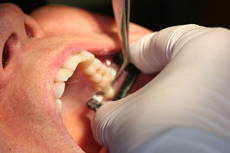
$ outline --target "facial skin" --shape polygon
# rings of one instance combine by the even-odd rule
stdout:
[[[53,91],[54,85],[54,78],[58,70],[68,57],[82,50],[87,50],[93,53],[97,56],[109,56],[121,49],[120,48],[116,32],[116,27],[112,18],[105,17],[94,13],[90,13],[77,8],[62,6],[47,6],[36,11],[31,14],[32,17],[26,15],[16,6],[12,4],[0,4],[0,56],[7,52],[9,56],[6,63],[0,57],[0,152],[9,153],[63,153],[96,153],[100,152],[101,148],[94,140],[91,134],[89,120],[87,117],[88,111],[86,107],[85,102],[92,93],[93,89],[89,86],[87,86],[89,81],[76,73],[71,79],[62,98],[63,100],[63,109],[60,114],[57,110]],[[133,24],[130,27],[130,39],[131,43],[151,31],[148,30]],[[81,80],[80,83],[75,83],[71,84],[71,80]],[[152,77],[145,76],[147,81]],[[143,81],[136,84],[142,85]],[[85,94],[78,94],[82,92]]]

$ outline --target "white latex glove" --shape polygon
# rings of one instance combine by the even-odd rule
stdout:
[[[154,33],[146,36],[131,46],[131,60],[137,67],[145,73],[151,73],[161,71],[158,76],[144,87],[135,93],[121,100],[105,104],[98,110],[92,123],[92,127],[95,137],[99,143],[109,148],[111,153],[132,153],[136,152],[145,153],[149,153],[153,144],[147,145],[148,143],[173,128],[187,128],[196,129],[209,132],[217,136],[223,137],[227,140],[230,140],[230,73],[229,69],[230,65],[230,31],[223,28],[208,28],[195,25],[180,26],[172,27]]]

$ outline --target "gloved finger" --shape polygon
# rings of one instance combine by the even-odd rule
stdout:
[[[130,146],[147,138],[149,134],[143,134],[141,139],[139,130],[148,128],[152,130],[152,138],[172,125],[194,127],[207,130],[211,128],[206,129],[207,122],[212,127],[214,132],[223,135],[225,132],[219,128],[220,126],[229,129],[229,126],[225,120],[221,119],[227,117],[226,113],[229,109],[229,89],[228,82],[230,77],[226,67],[230,64],[229,43],[230,35],[229,31],[225,29],[216,29],[190,25],[189,27],[184,26],[168,28],[159,32],[146,37],[147,40],[142,43],[142,47],[135,51],[149,51],[149,54],[155,54],[160,64],[158,64],[148,56],[143,59],[151,66],[146,69],[139,58],[144,58],[141,56],[137,56],[137,61],[131,60],[138,66],[139,61],[140,69],[145,72],[150,73],[155,71],[159,71],[169,64],[153,81],[137,92],[117,102],[111,102],[104,105],[99,109],[92,121],[92,127],[95,137],[100,144],[107,146],[112,150],[119,146],[119,148]],[[149,50],[151,45],[157,50]],[[161,125],[162,129],[158,127],[152,129],[156,125]],[[214,118],[212,112],[218,112]],[[203,116],[206,116],[205,122],[203,122]],[[211,111],[207,110],[211,104]],[[214,122],[218,120],[218,123]]]
[[[93,135],[95,139],[99,144],[103,146],[107,146],[106,143],[107,143],[103,137],[104,136],[104,132],[105,128],[110,127],[109,122],[113,120],[111,118],[115,117],[116,112],[117,108],[121,107],[122,106],[122,102],[117,101],[115,102],[107,102],[102,105],[97,111],[96,113],[91,114],[91,118],[90,119],[91,123],[91,127],[93,134]]]
[[[142,72],[147,73],[152,73],[161,71],[178,52],[180,47],[184,46],[186,42],[203,32],[205,31],[205,29],[209,30],[209,28],[204,27],[192,24],[190,25],[176,26],[167,28],[162,30],[161,31],[152,33],[145,36],[141,39],[135,43],[131,44],[130,49],[131,62],[137,66]]]

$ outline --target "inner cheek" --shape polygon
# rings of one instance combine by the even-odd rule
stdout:
[[[94,153],[99,153],[102,147],[94,140],[91,130],[90,125],[90,121],[87,115],[89,111],[86,105],[87,100],[93,95],[94,91],[93,84],[87,79],[86,75],[82,73],[80,69],[76,69],[73,75],[66,83],[66,88],[63,96],[62,97],[63,108],[62,109],[62,115],[63,121],[67,130],[74,140],[81,148],[87,152]],[[137,79],[133,87],[130,91],[130,93],[131,93],[137,90],[143,86],[148,82],[155,76],[153,75],[145,75],[141,74]]]
[[[84,151],[93,153],[97,153],[101,150],[101,146],[97,144],[95,140],[93,138],[90,126],[90,121],[88,117],[87,116],[89,110],[88,109],[86,105],[86,100],[87,102],[88,98],[92,96],[94,92],[93,86],[91,82],[87,80],[86,76],[79,70],[75,70],[74,74],[66,83],[66,88],[63,96],[62,97],[63,108],[62,109],[62,118],[67,130],[74,140]]]

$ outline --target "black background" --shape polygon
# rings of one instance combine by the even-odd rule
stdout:
[[[211,27],[220,26],[230,28],[230,0],[131,0],[132,7],[131,14],[131,21],[132,21],[153,30],[159,30],[166,27],[176,25],[193,23]],[[51,3],[44,0],[3,0],[0,2],[10,2],[14,3],[18,5],[27,13],[31,12],[35,8]],[[112,9],[110,1],[104,4],[100,2],[97,5],[97,1],[94,0],[92,5],[83,7],[86,9],[108,15],[112,15]],[[78,2],[85,0],[75,0],[76,2],[75,6],[78,6]]]

